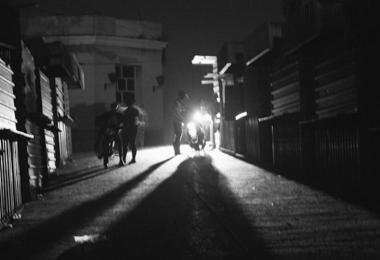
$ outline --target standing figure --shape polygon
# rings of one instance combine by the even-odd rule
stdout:
[[[132,152],[132,159],[129,164],[137,162],[136,161],[137,148],[136,145],[136,138],[140,121],[139,119],[140,115],[139,109],[134,105],[135,101],[135,99],[130,99],[126,102],[127,108],[123,114],[123,128],[122,132],[123,152],[123,161],[126,162],[126,157],[128,150],[128,146],[129,146]]]
[[[122,114],[118,111],[119,105],[115,102],[110,104],[109,110],[105,112],[100,116],[96,118],[96,124],[100,127],[96,138],[95,145],[95,151],[97,155],[100,160],[103,156],[104,162],[104,167],[108,169],[108,160],[109,152],[103,151],[105,147],[109,147],[113,151],[113,142],[117,143],[116,144],[120,160],[122,163],[122,147],[121,141],[119,135],[120,128],[122,121]],[[103,144],[101,145],[102,141],[107,139],[109,143],[108,145]],[[105,138],[109,136],[111,138]]]
[[[182,102],[185,98],[188,99],[188,96],[186,92],[182,90],[180,90],[177,97],[174,102],[172,114],[172,118],[174,130],[174,137],[173,144],[175,156],[180,154],[180,148],[182,133],[182,126],[185,120],[185,114],[186,110]]]

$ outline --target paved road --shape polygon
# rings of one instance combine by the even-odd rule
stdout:
[[[119,168],[114,166],[107,170],[95,167],[91,174],[74,180],[70,184],[44,193],[42,200],[26,203],[20,220],[12,221],[13,228],[0,231],[0,259],[82,259],[282,259],[380,259],[380,214],[347,202],[247,163],[218,151],[210,151],[205,155],[191,158],[184,154],[173,158],[170,146],[138,151],[138,163]],[[74,236],[100,234],[94,243],[75,243]]]

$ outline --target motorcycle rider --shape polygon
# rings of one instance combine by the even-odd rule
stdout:
[[[199,99],[198,104],[196,108],[192,113],[188,115],[187,134],[188,140],[191,148],[192,148],[197,151],[202,150],[203,150],[206,144],[205,134],[204,127],[206,123],[204,117],[207,113],[205,103],[203,99]]]
[[[205,132],[202,126],[202,123],[200,122],[194,121],[188,124],[188,129],[187,134],[190,147],[197,151],[203,150],[206,144],[205,136]]]
[[[97,117],[95,122],[99,127],[99,129],[94,146],[97,157],[100,159],[102,158],[100,143],[104,135],[107,134],[107,129],[112,129],[112,139],[115,141],[120,159],[120,163],[123,163],[122,156],[122,146],[119,134],[120,128],[122,121],[122,114],[118,111],[119,105],[117,102],[112,102],[109,107],[108,111],[104,112],[101,116]],[[104,167],[108,169],[108,160],[104,160]]]
[[[175,155],[179,155],[180,153],[180,148],[182,133],[182,125],[185,121],[185,115],[186,109],[183,103],[184,100],[189,98],[186,92],[182,90],[181,89],[178,93],[177,97],[174,102],[172,110],[172,119],[174,131],[174,135],[173,146],[175,154]]]

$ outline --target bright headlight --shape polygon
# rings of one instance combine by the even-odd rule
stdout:
[[[191,122],[187,124],[187,128],[190,129],[195,129],[196,127],[195,123],[193,122]]]
[[[202,116],[200,112],[196,112],[196,114],[195,112],[193,117],[195,121],[200,122],[202,120]]]
[[[211,122],[211,115],[207,114],[206,114],[204,115],[203,116],[203,120],[206,122]]]

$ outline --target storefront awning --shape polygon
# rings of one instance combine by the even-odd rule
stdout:
[[[0,137],[2,138],[6,137],[5,138],[28,139],[33,139],[34,137],[33,135],[19,131],[15,129],[5,128],[0,127]]]
[[[62,78],[67,82],[68,86],[68,89],[85,89],[85,83],[84,74],[83,70],[76,57],[75,54],[71,54],[71,60],[73,73],[72,73],[71,77]]]
[[[36,61],[35,65],[40,67],[48,77],[54,78],[56,77],[61,78],[68,83],[68,89],[74,89],[78,88],[80,89],[84,89],[84,75],[83,71],[74,54],[70,54],[62,42],[58,41],[47,43],[40,37],[37,38],[27,39],[24,42]]]

